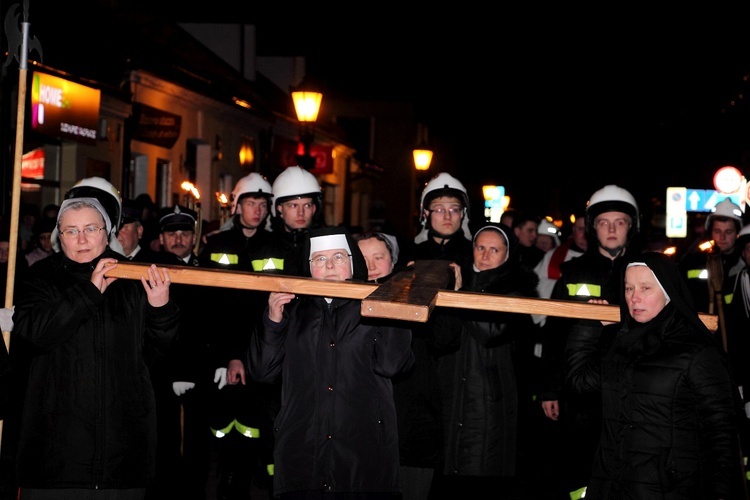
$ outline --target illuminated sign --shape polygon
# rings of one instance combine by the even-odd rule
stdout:
[[[134,121],[136,125],[135,130],[133,135],[133,139],[152,144],[169,149],[173,147],[179,137],[181,128],[181,116],[140,103],[134,103],[133,108]]]
[[[33,76],[31,91],[31,128],[40,133],[53,137],[67,138],[90,144],[95,144],[97,136],[100,102],[101,96],[99,90],[88,87],[57,77],[43,73],[35,72]]]

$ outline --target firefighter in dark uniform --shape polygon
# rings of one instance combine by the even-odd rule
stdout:
[[[253,271],[301,277],[308,264],[302,248],[308,229],[322,226],[322,190],[317,179],[308,171],[298,166],[289,166],[277,176],[272,186],[274,201],[272,208],[272,241],[253,259]]]
[[[170,444],[175,445],[171,437],[178,428],[181,435],[178,449],[169,451],[168,457],[178,456],[177,480],[170,484],[159,484],[159,490],[149,497],[157,498],[161,495],[170,494],[183,499],[206,500],[205,492],[210,469],[211,443],[208,427],[210,395],[215,386],[213,382],[214,366],[210,361],[214,348],[212,327],[207,321],[208,288],[189,284],[176,284],[172,287],[173,297],[181,308],[180,325],[177,338],[163,361],[163,376],[154,381],[156,393],[165,394],[160,405],[165,409],[160,417],[168,422],[163,425],[169,428]],[[197,237],[196,230],[198,213],[180,204],[161,210],[159,220],[162,251],[157,254],[160,265],[200,267],[200,262],[194,252]]]
[[[273,448],[273,418],[278,410],[280,385],[253,382],[247,374],[242,360],[249,345],[249,337],[232,328],[222,328],[220,332],[215,332],[216,353],[214,379],[217,384],[211,402],[210,428],[218,458],[218,473],[217,500],[237,500],[249,498],[252,483],[272,496]],[[257,173],[251,173],[237,182],[232,193],[232,216],[219,232],[208,237],[199,257],[200,262],[209,268],[233,271],[252,271],[252,261],[256,254],[270,242],[271,234],[267,227],[268,216],[273,197],[271,185],[265,177]],[[211,287],[209,294],[213,311],[219,312],[225,325],[244,325],[261,320],[269,295],[265,292]]]
[[[553,288],[550,299],[587,302],[591,299],[605,299],[611,304],[619,303],[622,271],[626,255],[635,252],[633,239],[638,235],[640,219],[638,205],[630,192],[616,185],[606,185],[591,195],[586,208],[586,229],[589,242],[586,252],[581,256],[560,264],[561,276]],[[541,391],[542,407],[547,418],[560,423],[561,446],[558,471],[562,494],[569,494],[571,498],[581,498],[589,479],[592,461],[599,440],[601,420],[601,402],[597,394],[573,394],[564,388],[564,350],[569,331],[577,321],[592,321],[549,316],[543,328],[542,370],[543,386]],[[594,321],[600,328],[602,323]]]
[[[679,264],[683,275],[686,279],[694,302],[700,312],[716,314],[717,313],[711,305],[715,303],[715,294],[722,291],[712,286],[713,283],[724,285],[735,277],[744,266],[741,256],[741,251],[736,244],[739,233],[743,225],[742,211],[740,207],[727,198],[714,206],[705,223],[706,237],[714,242],[705,251],[697,250],[682,257]],[[711,272],[719,272],[719,276],[711,276]],[[710,266],[709,261],[715,265]]]

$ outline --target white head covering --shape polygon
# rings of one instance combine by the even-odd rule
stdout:
[[[671,301],[670,297],[651,268],[648,268],[647,264],[643,262],[632,262],[627,265],[627,269],[634,266],[642,266],[647,267],[654,277],[654,279],[659,286],[664,295],[666,299],[667,304]]]
[[[109,247],[113,250],[124,255],[124,250],[121,244],[116,237],[116,231],[112,231],[112,223],[107,212],[101,203],[96,198],[90,197],[82,197],[80,198],[72,198],[64,200],[61,204],[58,213],[56,225],[51,236],[53,247],[56,252],[60,251],[59,236],[59,232],[58,228],[60,220],[64,212],[71,207],[69,206],[76,202],[83,202],[95,208],[103,217],[109,239]]]
[[[399,246],[396,237],[392,235],[380,232],[376,233],[387,241],[385,242],[389,248],[391,254],[392,260],[394,266],[397,262],[399,254]]]
[[[345,234],[332,234],[330,235],[326,235],[311,237],[310,240],[310,253],[308,257],[310,260],[315,252],[337,249],[345,249],[348,255],[352,253]],[[350,266],[353,274],[354,272],[354,263],[350,258]]]
[[[57,217],[57,225],[59,225],[61,217],[64,213],[73,203],[82,202],[95,208],[102,216],[104,220],[107,232],[108,235],[112,228],[112,224],[106,211],[101,203],[96,198],[90,197],[84,197],[80,198],[73,198],[64,200],[61,205]]]

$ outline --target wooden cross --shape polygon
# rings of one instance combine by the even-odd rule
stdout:
[[[296,294],[355,299],[361,300],[361,315],[367,317],[376,317],[418,322],[426,322],[435,307],[447,307],[505,312],[512,312],[619,322],[619,307],[615,305],[603,305],[535,298],[514,297],[484,293],[443,290],[453,272],[447,260],[416,261],[414,265],[396,274],[384,284],[342,282],[251,272],[208,269],[164,265],[168,269],[173,283],[275,292],[287,292]],[[147,275],[146,270],[150,265],[120,262],[115,269],[106,272],[107,277],[138,279]],[[718,329],[717,315],[700,314],[701,319],[713,333]]]

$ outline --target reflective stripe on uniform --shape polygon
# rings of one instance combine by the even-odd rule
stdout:
[[[724,300],[727,305],[731,304],[733,299],[733,293],[729,294],[724,295]]]
[[[585,486],[577,490],[569,492],[570,498],[572,500],[579,500],[585,498],[586,489],[587,487]]]
[[[211,431],[214,436],[218,438],[222,438],[227,434],[234,428],[242,435],[248,438],[256,438],[260,437],[260,433],[259,429],[250,427],[240,423],[235,419],[229,425],[222,429],[217,429],[211,428]]]
[[[236,429],[244,436],[250,438],[257,438],[261,435],[259,429],[246,426],[235,420],[234,423]]]
[[[706,269],[691,269],[687,271],[687,278],[690,279],[707,279],[708,274]]]
[[[217,263],[227,265],[234,265],[238,264],[238,259],[239,261],[238,255],[234,254],[218,253],[211,253],[210,256],[210,260]]]
[[[253,271],[258,272],[266,271],[271,270],[284,270],[284,259],[272,258],[266,259],[260,259],[252,261],[252,265]]]
[[[601,297],[601,285],[590,284],[580,283],[578,284],[567,284],[567,288],[569,296],[582,296],[597,297]]]
[[[269,476],[273,476],[274,474],[274,464],[267,464],[266,469]]]

